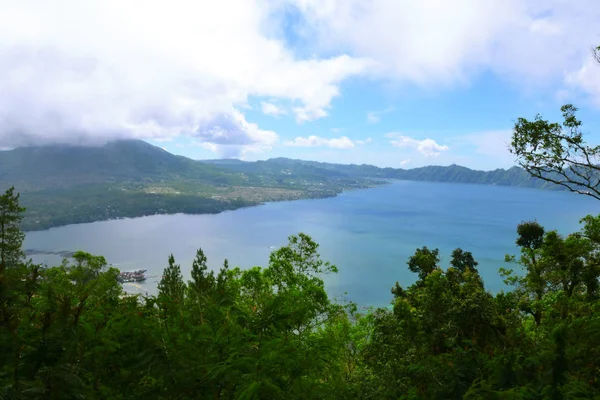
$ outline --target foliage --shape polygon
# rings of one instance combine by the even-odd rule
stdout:
[[[580,122],[575,115],[577,108],[570,104],[560,107],[565,121],[561,124],[548,122],[538,115],[533,122],[520,117],[515,125],[511,147],[511,152],[519,158],[519,164],[529,173],[535,177],[563,187],[574,192],[591,196],[600,200],[600,167],[598,163],[600,152],[600,147],[589,145],[584,141]]]
[[[14,244],[12,260],[0,275],[1,312],[0,327],[0,399],[66,399],[85,398],[112,399],[390,399],[587,399],[600,397],[600,317],[599,283],[600,271],[600,217],[587,216],[581,230],[565,237],[530,220],[517,226],[518,255],[507,256],[507,261],[523,272],[502,271],[512,290],[493,295],[486,290],[473,254],[460,248],[453,250],[448,267],[442,268],[438,249],[419,248],[407,262],[408,269],[418,275],[417,281],[406,289],[396,282],[391,309],[376,309],[359,314],[356,305],[332,303],[327,294],[322,275],[338,272],[336,267],[320,259],[317,243],[303,233],[290,237],[287,245],[272,252],[267,266],[248,269],[230,268],[227,259],[219,269],[213,269],[200,248],[191,268],[191,279],[186,281],[173,255],[169,256],[156,296],[143,297],[124,294],[116,279],[118,272],[101,257],[78,251],[60,266],[48,267],[27,263],[18,247],[20,230],[0,239]],[[4,218],[14,224],[23,211],[13,190],[0,197],[0,210],[11,210]]]
[[[545,120],[538,114],[532,122],[524,118],[519,118],[514,127],[510,151],[516,155],[520,166],[524,168],[532,177],[537,178],[568,190],[600,199],[600,146],[594,146],[587,144],[583,138],[582,123],[576,116],[577,108],[571,104],[566,104],[561,107],[563,118],[562,124]],[[600,64],[600,46],[592,50],[595,58]]]
[[[22,243],[24,239],[24,235],[19,228],[19,224],[22,218],[22,214],[26,209],[19,206],[19,194],[14,194],[14,186],[6,191],[4,195],[0,196],[0,275],[5,270],[16,266],[23,256],[21,249]]]

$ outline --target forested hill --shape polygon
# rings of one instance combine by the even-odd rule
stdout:
[[[433,166],[411,169],[380,168],[368,165],[347,165],[277,158],[264,161],[248,162],[237,160],[212,160],[198,161],[172,154],[160,148],[139,140],[121,140],[94,147],[57,145],[20,148],[0,152],[0,191],[13,186],[22,194],[22,203],[28,210],[22,227],[29,230],[42,229],[65,224],[87,222],[116,218],[180,212],[195,214],[212,213],[273,201],[333,196],[345,190],[370,187],[382,184],[391,179],[472,183],[543,188],[548,187],[545,182],[532,178],[522,169],[515,167],[508,170],[478,171],[454,165],[445,167]]]
[[[121,140],[94,147],[58,145],[19,148],[0,152],[0,190],[5,190],[12,186],[21,194],[21,201],[28,211],[21,227],[27,230],[44,229],[55,226],[125,217],[133,217],[156,214],[179,213],[202,214],[219,212],[274,201],[334,196],[344,190],[368,187],[383,183],[374,180],[321,171],[313,174],[303,168],[299,175],[290,175],[278,170],[267,173],[246,173],[177,156],[143,141],[135,140]]]
[[[490,171],[473,170],[466,167],[456,165],[444,166],[429,166],[411,169],[380,168],[375,166],[363,164],[359,165],[355,164],[350,165],[298,160],[283,158],[274,158],[265,161],[247,162],[233,159],[223,160],[203,160],[202,163],[218,166],[225,169],[252,174],[278,175],[282,176],[291,175],[315,177],[330,176],[346,176],[355,178],[388,179],[482,184],[539,188],[561,190],[560,186],[550,184],[542,180],[532,177],[522,168],[515,166],[509,169],[497,169]]]
[[[19,148],[0,152],[0,186],[13,185],[22,192],[52,188],[62,188],[85,184],[128,181],[143,182],[178,180],[191,180],[213,186],[247,184],[276,186],[304,182],[326,183],[333,179],[401,179],[408,180],[470,183],[558,189],[556,185],[549,185],[543,181],[531,177],[519,167],[489,171],[479,171],[456,165],[446,166],[432,166],[410,169],[381,168],[369,165],[349,165],[279,158],[274,158],[264,161],[249,162],[233,159],[196,161],[185,157],[174,155],[160,148],[140,140],[120,140],[96,147],[71,146],[57,145]]]
[[[26,191],[75,186],[81,184],[127,181],[148,181],[178,178],[188,178],[203,181],[209,184],[235,184],[239,180],[234,173],[215,167],[201,164],[187,158],[174,155],[160,148],[139,140],[121,140],[94,147],[56,145],[18,148],[13,150],[0,152],[0,183],[13,185],[21,191]]]

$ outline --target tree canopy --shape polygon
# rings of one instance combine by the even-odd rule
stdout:
[[[513,132],[510,150],[517,158],[518,164],[534,177],[574,192],[590,196],[600,200],[600,146],[594,146],[587,143],[583,137],[582,122],[576,118],[577,108],[571,104],[567,104],[560,107],[563,118],[562,123],[550,122],[538,114],[533,121],[520,117],[515,124]],[[600,46],[593,50],[593,56],[600,65]]]
[[[439,250],[422,247],[406,262],[409,270],[415,273],[415,284],[404,287],[397,282],[392,290],[391,307],[358,311],[357,304],[332,302],[326,291],[322,275],[337,273],[337,268],[320,258],[318,245],[306,234],[291,235],[288,244],[272,252],[267,266],[244,270],[230,267],[227,261],[213,269],[202,249],[198,250],[187,282],[173,254],[169,256],[156,296],[126,295],[117,280],[118,270],[109,266],[104,258],[79,251],[59,266],[38,266],[24,259],[20,249],[22,234],[16,229],[1,230],[5,266],[0,272],[0,398],[15,399],[374,399],[587,399],[600,397],[600,291],[600,217],[587,216],[580,231],[564,236],[533,221],[525,221],[516,228],[515,242],[521,253],[506,257],[510,266],[501,271],[510,290],[494,294],[487,291],[477,269],[481,267],[470,252],[458,248],[452,252],[448,265],[441,265]],[[24,213],[13,190],[0,197],[3,220],[11,226]]]

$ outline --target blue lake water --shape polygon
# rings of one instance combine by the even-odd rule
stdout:
[[[459,247],[472,252],[479,263],[479,269],[489,290],[494,292],[503,289],[503,284],[497,273],[499,267],[504,266],[504,254],[515,254],[516,225],[521,221],[535,219],[548,229],[555,229],[564,234],[580,229],[579,220],[587,214],[600,214],[600,202],[589,197],[563,192],[521,188],[479,185],[401,181],[377,188],[346,192],[334,198],[273,203],[214,215],[163,215],[65,226],[26,234],[25,248],[46,251],[69,251],[82,250],[105,256],[108,262],[123,270],[146,268],[152,277],[141,287],[127,287],[129,291],[155,292],[156,282],[167,262],[168,255],[173,253],[187,280],[196,249],[202,246],[213,269],[219,269],[226,257],[232,266],[247,267],[267,264],[271,246],[285,245],[288,236],[300,232],[308,234],[319,243],[322,257],[338,266],[339,273],[325,278],[329,292],[336,297],[344,296],[363,305],[387,305],[391,298],[390,289],[397,280],[404,287],[414,282],[416,276],[408,271],[406,262],[418,247],[440,248],[442,266],[446,267],[452,250]],[[37,255],[33,261],[51,264],[60,262],[59,256]]]

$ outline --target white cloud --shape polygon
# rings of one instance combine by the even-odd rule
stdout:
[[[509,149],[512,138],[512,130],[500,130],[498,131],[489,131],[473,133],[471,134],[458,136],[452,139],[452,140],[458,144],[469,144],[474,146],[477,153],[492,157],[496,157],[500,155],[510,155]]]
[[[355,143],[361,145],[368,144],[372,142],[372,137],[369,137],[363,140],[356,140]]]
[[[347,149],[355,147],[355,142],[345,136],[330,139],[312,135],[307,137],[296,137],[294,140],[285,142],[284,145],[292,147],[326,147],[342,149]]]
[[[374,112],[368,112],[367,115],[367,120],[371,123],[375,123],[379,122],[381,118],[380,117],[378,113]]]
[[[478,163],[488,168],[508,168],[516,164],[514,155],[510,153],[509,149],[512,138],[512,130],[498,130],[496,131],[486,131],[456,136],[447,140],[453,145],[454,152],[458,152],[460,148],[464,149],[462,153],[467,154],[480,155],[485,160]]]
[[[411,159],[409,158],[407,159],[405,159],[400,162],[400,166],[405,166],[411,163]]]
[[[268,102],[261,102],[261,109],[264,115],[277,116],[288,114],[286,110],[272,103]]]
[[[374,124],[380,122],[382,116],[395,110],[394,109],[393,107],[389,107],[385,109],[378,111],[371,111],[367,112],[367,119],[369,122]]]
[[[248,153],[254,153],[269,150],[278,140],[278,136],[275,132],[261,129],[256,124],[248,123],[240,112],[235,111],[230,114],[222,114],[213,119],[207,128],[197,131],[195,135],[202,147],[211,151],[223,157],[242,157]]]
[[[300,11],[304,18],[300,31],[313,41],[321,52],[343,50],[353,55],[376,60],[377,66],[374,71],[377,75],[403,82],[409,82],[433,88],[469,82],[473,74],[486,70],[506,77],[522,86],[554,84],[560,83],[564,71],[578,70],[591,45],[598,45],[598,23],[600,12],[597,0],[566,1],[562,0],[459,0],[451,1],[429,0],[344,0],[287,0]]]
[[[448,146],[438,144],[435,140],[427,138],[422,140],[415,139],[411,137],[402,135],[398,133],[388,133],[385,137],[391,138],[390,142],[394,147],[415,149],[425,157],[438,157],[442,152],[450,150]]]
[[[254,0],[226,0],[215,2],[175,0],[171,2],[102,0],[37,2],[25,1],[3,1],[0,17],[0,142],[9,146],[47,142],[97,141],[125,137],[136,137],[152,139],[188,135],[223,148],[227,146],[234,150],[246,147],[255,149],[268,147],[274,138],[274,133],[261,130],[247,121],[240,111],[247,106],[248,97],[255,96],[289,100],[295,106],[298,120],[306,120],[324,117],[332,99],[339,94],[338,84],[351,76],[364,73],[371,64],[369,60],[340,55],[323,58],[300,59],[266,28],[277,24],[270,3]],[[224,119],[235,134],[222,133]]]
[[[568,85],[577,91],[582,92],[589,97],[593,104],[600,108],[600,65],[597,60],[590,56],[582,67],[578,70],[566,74],[565,81]]]
[[[600,105],[599,68],[589,61],[589,47],[599,44],[597,22],[600,18],[597,0],[544,0],[446,0],[277,0],[172,1],[58,0],[50,2],[0,0],[0,141],[3,147],[52,142],[88,142],[127,137],[167,139],[186,134],[220,154],[259,152],[269,149],[278,141],[277,133],[262,129],[244,116],[250,97],[271,99],[260,106],[265,114],[277,115],[284,111],[277,104],[282,100],[299,123],[327,116],[334,98],[340,95],[340,83],[357,75],[419,84],[431,88],[471,81],[473,74],[486,70],[519,82],[521,86],[567,82],[568,88],[585,93]],[[304,36],[306,48],[293,48],[283,39],[283,11],[292,4],[300,11],[297,33]],[[382,116],[378,110],[366,116],[374,123]],[[433,154],[442,151],[429,144]],[[297,55],[310,54],[306,59]]]

